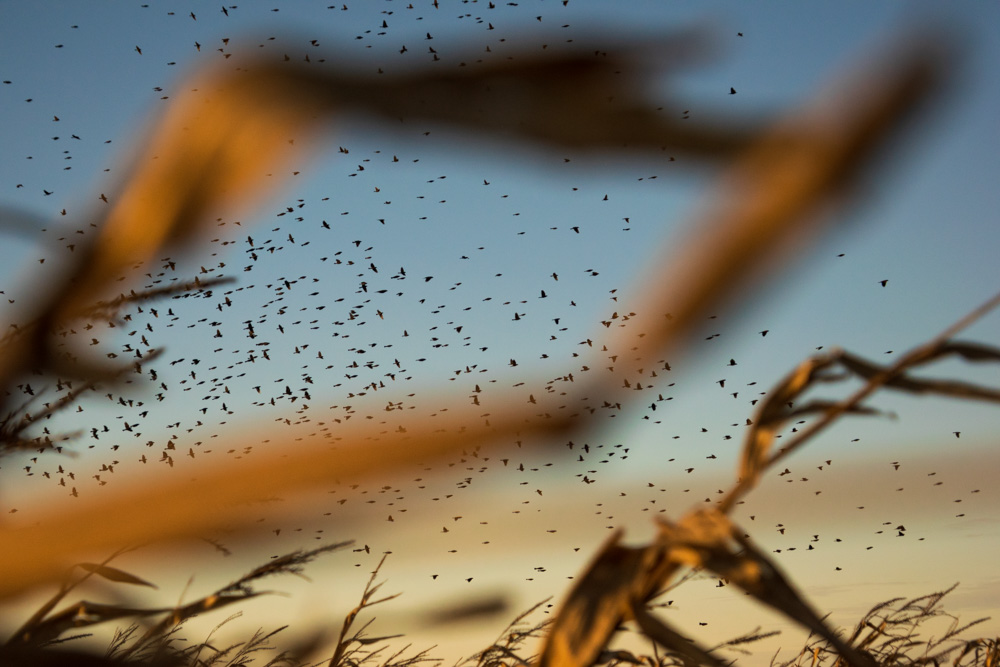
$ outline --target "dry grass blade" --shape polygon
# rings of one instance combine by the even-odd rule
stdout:
[[[987,619],[981,619],[962,625],[954,617],[950,628],[938,638],[921,639],[921,631],[924,623],[949,614],[940,609],[941,600],[956,588],[957,584],[946,590],[912,599],[894,598],[875,605],[862,617],[845,641],[857,650],[864,650],[878,665],[889,666],[943,665],[953,655],[957,654],[951,663],[954,667],[989,667],[991,656],[995,659],[995,650],[998,640],[987,638],[965,639],[960,635]],[[825,646],[817,640],[808,643],[796,657],[781,664],[785,667],[816,667],[830,663],[834,667],[841,667],[847,663],[834,647]]]
[[[290,574],[302,577],[304,566],[323,554],[343,549],[353,544],[353,540],[348,540],[308,550],[297,550],[272,559],[243,576],[224,588],[220,592],[232,591],[245,589],[248,584],[263,578],[276,575]]]
[[[92,615],[94,623],[121,617],[136,616],[165,615],[160,621],[150,626],[144,634],[133,641],[127,648],[119,646],[116,654],[123,660],[130,659],[149,651],[158,644],[162,646],[171,633],[187,620],[204,612],[217,610],[267,593],[253,590],[251,584],[263,578],[281,574],[290,574],[301,576],[304,566],[322,554],[343,548],[352,542],[343,542],[328,545],[307,551],[300,550],[280,556],[258,567],[226,586],[206,596],[187,604],[173,607],[150,609],[129,609],[83,603],[89,605],[85,611],[96,610]],[[37,635],[39,624],[33,625],[32,636]],[[106,618],[98,618],[101,613],[105,614]],[[53,637],[65,629],[61,628]]]
[[[155,589],[157,586],[136,576],[119,569],[111,567],[106,565],[90,563],[79,563],[77,566],[87,571],[102,577],[110,581],[151,587]]]
[[[708,233],[702,233],[654,284],[661,290],[628,315],[632,321],[609,347],[623,357],[616,365],[614,385],[606,383],[598,389],[619,393],[637,386],[653,355],[700,315],[707,304],[717,305],[736,277],[761,271],[763,258],[773,258],[780,246],[788,247],[789,224],[811,213],[844,185],[884,133],[925,92],[938,66],[924,55],[903,64],[883,81],[889,92],[868,98],[868,104],[832,124],[827,107],[819,106],[794,118],[757,142],[729,174],[723,191],[732,193],[722,208],[709,214]],[[613,542],[606,546],[569,595],[552,628],[541,659],[542,667],[552,664],[578,667],[593,662],[628,611],[621,608],[640,599],[636,589],[640,579],[647,595],[673,573],[667,562],[642,562],[649,551],[624,549]],[[667,532],[660,541],[670,558],[697,568],[711,555],[733,576],[750,585],[769,561],[741,559],[720,549],[730,533],[728,522],[720,515],[706,525],[698,525],[704,517],[694,513],[680,525],[680,534]],[[768,603],[798,614],[800,621],[820,631],[858,665],[871,664],[842,644],[803,602],[774,567],[767,568],[768,589],[756,588]],[[760,471],[772,462],[765,459],[770,441],[750,440],[744,459],[743,491],[751,487]],[[802,391],[822,364],[807,362],[784,388],[789,395]],[[708,554],[692,548],[676,548],[681,544],[712,546]],[[613,564],[618,568],[614,575],[604,572]],[[667,632],[666,643],[677,643]],[[818,125],[809,131],[810,121]]]
[[[65,580],[61,583],[57,592],[40,606],[11,636],[6,643],[7,647],[23,643],[34,643],[36,632],[51,611],[73,590],[85,582],[94,574],[93,570],[87,571],[87,573],[77,578],[72,577],[72,567]],[[110,561],[128,550],[124,549],[119,549],[101,563],[96,565],[96,568],[106,567]]]
[[[724,647],[730,648],[736,650],[743,651],[742,646],[748,644],[763,640],[780,634],[780,630],[776,630],[767,632],[762,632],[759,626],[753,631],[726,641],[720,644],[712,650]]]
[[[72,390],[33,415],[29,415],[26,409],[31,401],[12,410],[7,409],[8,414],[0,423],[0,441],[7,451],[27,446],[50,448],[56,446],[51,437],[24,439],[20,434],[33,424],[71,406],[82,395],[94,390],[97,381],[112,385],[122,380],[123,376],[132,372],[142,373],[139,360],[129,364],[116,364],[90,359],[80,350],[58,352],[49,348],[50,338],[71,331],[75,319],[60,323],[62,328],[46,332],[43,315],[22,326],[13,323],[0,342],[0,367],[8,361],[12,364],[20,363],[38,374],[45,371],[60,378],[84,377],[85,382],[79,387],[72,389],[73,379],[60,379],[56,381],[57,392],[65,386]],[[197,276],[192,280],[164,287],[123,293],[109,300],[96,302],[82,308],[78,315],[82,326],[90,326],[96,320],[106,321],[114,326],[123,324],[118,315],[126,305],[183,294],[204,293],[211,288],[233,282],[232,278],[213,278],[201,280]],[[162,349],[149,348],[144,352],[137,351],[136,356],[143,363],[150,363],[162,355]],[[73,435],[63,435],[55,439],[60,442],[70,440]],[[8,403],[9,399],[0,398],[0,410]],[[115,358],[117,354],[107,353],[108,358]],[[12,366],[7,370],[12,373],[18,369]]]
[[[225,659],[224,664],[238,666],[248,664],[253,654],[265,651],[273,651],[274,647],[269,644],[270,640],[279,633],[286,630],[288,626],[283,626],[269,632],[258,630],[245,642],[229,647],[210,660],[205,661],[205,665],[221,664]],[[279,656],[267,664],[273,664],[276,660],[280,660],[283,656]],[[227,659],[226,654],[233,652],[233,656]]]
[[[543,630],[551,626],[551,620],[546,620],[533,624],[526,624],[525,619],[549,602],[550,598],[546,598],[520,614],[507,625],[496,640],[489,647],[458,664],[465,665],[474,664],[478,667],[493,667],[511,665],[518,667],[532,663],[532,660],[523,658],[514,652],[526,641],[540,637]]]
[[[356,643],[362,646],[402,635],[395,635],[388,637],[368,639],[363,636],[364,632],[374,619],[370,620],[350,637],[347,636],[349,631],[358,615],[367,608],[395,598],[400,594],[393,595],[375,600],[371,599],[381,587],[383,583],[375,584],[375,580],[388,555],[383,555],[376,567],[372,572],[363,592],[359,604],[345,616],[333,655],[328,663],[329,667],[338,667],[351,664],[350,657],[353,651],[349,648],[352,643]]]
[[[880,665],[907,665],[942,664],[947,657],[958,652],[952,664],[957,666],[963,664],[963,658],[973,653],[974,659],[970,665],[986,665],[985,655],[974,655],[978,646],[987,646],[991,640],[978,639],[970,641],[960,639],[959,635],[984,620],[983,618],[961,626],[955,618],[949,629],[940,638],[919,639],[921,625],[928,621],[947,615],[940,607],[941,600],[958,586],[954,585],[948,589],[912,599],[897,598],[878,604],[868,611],[855,627],[848,640],[854,646],[865,649]],[[815,656],[830,654],[820,646],[807,646],[800,655],[800,659],[810,649]],[[834,665],[840,665],[841,661],[835,658]]]
[[[217,649],[210,643],[214,634],[226,625],[242,616],[242,611],[237,611],[213,627],[204,641],[197,645],[190,648],[189,653],[193,653],[192,663],[197,664],[203,650],[209,650],[214,652],[214,656],[209,661],[210,663],[222,657],[227,651]],[[110,645],[108,649],[108,655],[113,655],[124,648],[124,640],[118,640]],[[137,630],[139,626],[131,626]]]
[[[127,304],[143,302],[200,290],[205,290],[237,282],[233,277],[218,277],[208,278],[203,280],[196,276],[193,280],[159,288],[144,290],[138,293],[131,289],[129,295],[121,294],[107,301],[100,301],[81,312],[81,317],[113,319],[123,306]]]
[[[404,636],[403,634],[392,634],[394,635],[389,635],[377,637],[370,637],[356,636],[352,639],[360,645],[368,645],[380,643]]]
[[[58,361],[50,347],[50,336],[62,325],[89,312],[119,278],[130,274],[132,268],[149,260],[163,246],[183,244],[193,238],[212,214],[254,204],[277,180],[267,176],[302,150],[293,144],[296,138],[302,147],[325,102],[288,79],[257,79],[231,76],[212,69],[191,82],[198,91],[188,91],[176,99],[128,170],[130,178],[109,201],[111,208],[106,216],[95,216],[100,230],[96,240],[84,249],[61,289],[55,291],[36,319],[33,329],[0,357],[0,377],[5,380],[31,368],[47,368]],[[98,376],[101,367],[78,364],[76,375]]]
[[[47,418],[71,406],[81,395],[93,390],[94,386],[91,382],[80,387],[73,389],[53,402],[48,404],[40,411],[33,414],[28,413],[27,409],[34,401],[37,396],[10,412],[0,423],[0,454],[16,449],[48,449],[56,447],[55,442],[72,439],[71,433],[56,437],[54,441],[50,436],[23,438],[22,434],[35,423]]]
[[[498,644],[495,644],[480,654],[479,665],[487,665],[490,667],[497,667],[511,665],[518,667],[529,665],[531,663],[522,658],[511,649],[506,646]]]
[[[138,640],[136,646],[141,645],[194,617],[206,611],[213,611],[263,595],[270,594],[265,591],[261,592],[243,589],[217,592],[188,604],[180,606],[156,611],[159,612],[168,612],[166,617],[149,628],[144,636]]]
[[[721,550],[731,531],[728,519],[717,512],[690,513],[678,525],[663,522],[660,538],[647,548],[629,548],[618,545],[619,535],[610,540],[571,591],[561,608],[547,637],[539,666],[576,667],[589,666],[599,659],[611,637],[625,620],[633,618],[643,633],[680,658],[685,665],[708,665],[722,667],[725,663],[651,614],[646,607],[648,600],[665,585],[672,574],[683,564],[693,568],[720,566],[719,553],[727,553]],[[739,568],[722,576],[741,573]]]
[[[381,667],[411,667],[414,665],[426,662],[440,662],[440,660],[429,656],[430,649],[426,649],[418,652],[408,657],[402,657],[406,651],[410,650],[410,645],[408,644],[392,654],[386,660],[382,661]]]

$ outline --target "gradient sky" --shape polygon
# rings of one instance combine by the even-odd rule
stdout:
[[[1000,138],[996,63],[1000,62],[1000,6],[995,3],[699,3],[551,1],[431,3],[420,0],[338,4],[241,1],[226,13],[199,3],[0,2],[0,205],[7,234],[0,246],[4,319],[13,320],[65,251],[65,241],[112,187],[141,130],[190,72],[238,49],[285,48],[294,58],[336,58],[362,70],[453,66],[460,58],[575,40],[617,44],[693,30],[706,35],[707,56],[654,76],[648,95],[671,112],[738,120],[764,118],[809,99],[832,77],[861,65],[898,31],[929,22],[957,39],[963,55],[945,99],[896,145],[859,198],[837,214],[837,227],[764,289],[705,325],[703,334],[671,362],[672,401],[653,414],[636,406],[587,444],[616,454],[578,464],[576,451],[537,453],[497,445],[488,464],[475,458],[368,487],[317,492],[314,512],[291,520],[269,515],[259,539],[228,560],[206,548],[184,561],[131,553],[120,565],[161,584],[160,601],[175,599],[193,572],[198,587],[223,583],[272,554],[319,544],[315,538],[356,539],[372,553],[331,554],[311,570],[316,585],[272,584],[292,597],[248,604],[242,627],[310,624],[348,610],[382,551],[393,551],[381,574],[402,597],[379,611],[374,635],[404,630],[418,649],[436,642],[447,661],[486,645],[514,613],[548,596],[559,596],[615,526],[636,543],[649,537],[656,511],[675,517],[732,484],[750,401],[819,347],[839,346],[885,363],[934,335],[998,289]],[[42,499],[69,500],[54,471],[59,464],[76,469],[79,494],[100,493],[100,465],[120,459],[117,475],[145,475],[173,433],[178,451],[209,446],[235,424],[309,419],[305,427],[343,414],[343,406],[377,415],[390,400],[432,406],[440,392],[495,382],[501,387],[563,374],[582,340],[599,335],[617,297],[640,289],[642,270],[664,258],[711,192],[718,165],[560,152],[476,141],[436,126],[385,127],[362,118],[338,118],[329,144],[252,217],[224,221],[180,268],[237,278],[222,313],[216,298],[163,302],[179,319],[135,317],[167,351],[157,367],[173,388],[162,404],[136,388],[150,413],[139,437],[122,429],[137,417],[100,396],[61,424],[63,431],[109,424],[99,441],[83,435],[78,459],[44,455],[28,476],[16,456],[0,464],[0,516],[16,509],[25,522]],[[847,419],[787,462],[791,476],[768,478],[736,516],[791,574],[819,609],[846,626],[884,598],[925,594],[962,582],[945,607],[968,620],[993,614],[981,633],[1000,633],[1000,579],[988,554],[1000,553],[1000,494],[991,483],[1000,467],[995,441],[1000,413],[988,405],[882,393],[871,403],[897,416]],[[710,644],[759,626],[789,629],[710,579],[679,588],[670,620]],[[511,609],[478,625],[419,628],[425,609],[499,594],[508,596]],[[273,341],[271,363],[247,364],[246,320]],[[348,397],[394,364],[409,378],[380,393]],[[740,662],[765,665],[779,644],[789,658],[800,642],[788,631]],[[949,362],[939,372],[997,386],[996,367],[972,368]],[[995,345],[1000,338],[1000,314],[992,313],[961,336]],[[316,376],[309,415],[281,395],[286,384],[299,392],[305,374]],[[371,344],[378,373],[344,370],[359,346]],[[103,331],[108,351],[135,341]],[[248,273],[249,234],[262,258]],[[195,383],[224,373],[232,378],[216,386]],[[381,272],[359,278],[371,261]],[[389,278],[405,266],[406,280]]]

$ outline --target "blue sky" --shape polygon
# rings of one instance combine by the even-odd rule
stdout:
[[[362,70],[453,66],[458,58],[588,40],[618,44],[691,29],[705,34],[708,54],[653,76],[647,94],[672,112],[734,120],[767,118],[807,100],[837,74],[866,64],[892,36],[925,18],[957,39],[963,55],[945,98],[887,155],[859,198],[837,213],[836,226],[788,270],[704,327],[704,333],[671,362],[672,404],[647,421],[638,407],[590,442],[618,452],[588,486],[574,458],[511,453],[528,472],[430,470],[426,489],[398,486],[411,508],[406,521],[384,522],[393,509],[338,489],[352,501],[295,520],[393,552],[383,573],[410,603],[511,590],[518,608],[557,595],[608,533],[605,517],[639,541],[649,529],[648,500],[674,517],[733,479],[742,429],[753,391],[764,391],[815,349],[837,345],[882,362],[932,336],[996,292],[1000,160],[997,7],[996,3],[604,3],[573,0],[481,3],[351,2],[347,11],[317,3],[240,2],[227,14],[199,3],[0,3],[0,200],[5,220],[17,221],[0,246],[4,318],[16,321],[26,300],[66,251],[56,239],[73,233],[113,187],[138,135],[193,70],[260,43],[314,59],[327,56]],[[99,399],[64,424],[66,430],[109,424],[108,436],[80,441],[79,493],[99,493],[100,466],[114,459],[128,475],[147,475],[140,454],[158,458],[172,434],[178,450],[210,447],[235,424],[306,418],[305,430],[355,409],[359,419],[397,401],[430,411],[445,392],[508,387],[561,375],[621,297],[640,290],[642,270],[663,261],[711,194],[720,166],[679,159],[574,154],[478,141],[433,125],[386,127],[360,117],[335,120],[331,140],[258,212],[210,231],[183,268],[236,277],[237,283],[209,298],[164,303],[178,318],[135,316],[168,351],[158,367],[172,388],[161,405],[153,389],[133,395],[151,411],[139,437],[122,429],[137,417]],[[746,509],[771,522],[756,538],[774,550],[820,607],[833,608],[836,622],[851,623],[860,611],[889,596],[913,596],[962,582],[954,611],[972,616],[994,613],[999,583],[983,557],[1000,542],[998,493],[979,483],[998,466],[993,438],[1000,419],[987,405],[882,394],[873,403],[898,414],[897,419],[855,418],[837,427],[787,463],[799,479],[829,458],[836,461],[823,504],[811,504],[770,479]],[[1,467],[0,509],[32,513],[23,500],[64,496],[67,489],[9,459]],[[720,599],[723,594],[696,583],[686,608],[727,637],[758,624]],[[806,544],[817,521],[850,538],[811,561],[787,547]],[[311,542],[287,527],[245,550],[248,561]],[[927,539],[877,543],[878,563],[868,548],[884,521],[910,523]],[[375,556],[352,554],[320,575],[336,582],[369,570]],[[247,320],[270,344],[271,363],[247,363]],[[964,337],[995,344],[1000,337],[1000,316],[994,313],[970,328]],[[459,484],[469,473],[478,479],[456,509],[432,494]],[[941,371],[997,385],[996,370],[949,363]],[[280,614],[309,616],[317,603],[304,588]],[[360,392],[395,367],[400,377],[384,392]],[[311,377],[309,410],[283,396],[285,385],[300,393]],[[956,497],[938,498],[929,474],[938,470]],[[101,334],[108,351],[131,342],[123,332]],[[495,618],[472,638],[490,640],[504,620]],[[236,573],[228,560],[207,566],[226,580]],[[448,520],[449,537],[421,538]],[[438,572],[452,548],[463,561]],[[42,456],[35,472],[67,462]],[[182,582],[194,568],[186,563],[171,576]],[[771,653],[762,650],[745,664],[765,664]],[[501,542],[519,545],[516,557],[498,548]],[[859,515],[859,504],[877,508],[877,516]]]

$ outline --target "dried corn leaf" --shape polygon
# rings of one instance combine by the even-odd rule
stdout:
[[[643,276],[637,304],[625,306],[631,322],[617,329],[606,346],[619,357],[601,398],[613,403],[626,394],[624,388],[646,380],[641,376],[667,344],[687,334],[694,323],[700,322],[774,267],[788,264],[822,228],[834,206],[844,203],[844,191],[854,183],[914,108],[937,88],[950,59],[928,38],[921,49],[879,56],[878,61],[886,66],[873,70],[868,64],[855,75],[768,127],[726,170],[680,251]]]
[[[341,107],[398,123],[399,119],[440,122],[472,132],[479,137],[513,138],[537,144],[593,150],[623,150],[661,153],[664,149],[703,158],[718,159],[730,157],[755,140],[758,127],[731,124],[689,124],[664,118],[643,94],[652,64],[660,69],[685,61],[704,41],[694,34],[668,34],[650,42],[612,45],[595,52],[594,48],[564,49],[557,53],[521,52],[502,61],[480,62],[452,72],[414,73],[370,79],[331,70],[316,76],[315,69],[300,68],[302,77],[310,77],[332,93]]]
[[[965,341],[949,341],[938,346],[937,350],[933,356],[933,360],[947,355],[954,354],[962,357],[968,361],[974,362],[991,361],[1000,361],[1000,348],[973,342]]]
[[[853,667],[875,667],[876,663],[866,654],[855,649],[843,641],[836,632],[827,625],[786,578],[776,564],[749,542],[736,527],[731,526],[731,535],[736,544],[719,545],[709,550],[704,561],[705,566],[743,589],[762,602],[780,611],[806,628],[822,637]],[[732,546],[738,546],[741,551],[736,551]]]
[[[835,409],[842,410],[847,413],[855,415],[871,416],[876,415],[887,415],[891,417],[892,413],[887,413],[878,409],[865,406],[852,406],[845,408],[838,402],[818,399],[809,402],[799,407],[790,410],[788,414],[788,418],[795,418],[810,414],[823,413],[829,412]]]
[[[619,545],[621,535],[619,531],[607,541],[591,564],[570,591],[551,626],[541,654],[539,667],[588,667],[596,661],[619,626],[631,615],[636,599],[644,600],[650,574],[657,552],[654,548],[630,548]]]
[[[746,539],[729,518],[716,508],[690,512],[676,524],[662,519],[659,541],[668,547],[668,558],[693,568],[704,568],[737,585],[764,603],[777,609],[793,620],[826,639],[853,667],[874,667],[875,663],[868,657],[853,649],[822,621],[772,562]]]
[[[794,400],[816,383],[840,378],[824,373],[835,361],[839,361],[841,353],[831,355],[809,359],[801,364],[779,384],[763,402],[759,408],[745,439],[739,478],[745,490],[756,485],[762,472],[771,464],[770,452],[778,432],[792,419],[810,414],[839,412],[860,415],[878,415],[883,413],[876,409],[859,405],[844,406],[836,401],[814,400],[798,407],[793,407]]]
[[[829,356],[810,358],[800,364],[775,387],[763,401],[754,418],[752,428],[748,431],[743,448],[739,477],[746,480],[748,484],[755,485],[760,475],[766,467],[770,450],[777,432],[790,417],[789,404],[803,392],[811,386],[819,372],[828,368],[835,360]]]
[[[897,373],[884,382],[885,386],[913,393],[934,393],[954,397],[1000,402],[1000,390],[980,386],[959,381],[914,378],[911,374]],[[840,361],[844,366],[866,380],[888,373],[889,369],[844,351],[841,356]],[[974,354],[977,361],[988,360],[1000,360],[1000,352],[986,346],[979,346],[974,350],[963,345],[959,348],[951,348],[938,354],[931,354],[927,360],[949,353],[961,354],[965,353]]]

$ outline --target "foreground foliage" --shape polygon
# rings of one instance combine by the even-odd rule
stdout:
[[[637,64],[632,56],[599,60],[580,54],[489,67],[455,76],[414,75],[408,80],[359,80],[332,69],[322,71],[255,61],[242,73],[212,71],[195,81],[219,92],[207,107],[197,95],[182,97],[148,140],[155,157],[130,173],[96,240],[26,324],[4,336],[0,357],[0,385],[11,386],[28,373],[74,378],[79,387],[32,416],[31,403],[4,407],[0,445],[6,451],[59,448],[73,439],[32,434],[35,422],[73,404],[79,394],[119,380],[134,367],[110,366],[66,353],[57,337],[79,322],[114,317],[123,304],[166,296],[158,291],[103,299],[131,268],[155,256],[165,244],[191,241],[205,213],[227,197],[256,195],[271,164],[298,157],[284,132],[317,123],[345,105],[384,115],[420,114],[482,133],[512,131],[529,140],[595,148],[628,141],[647,151],[673,145],[732,163],[719,187],[728,203],[707,215],[682,257],[685,262],[713,258],[694,270],[648,278],[652,287],[679,284],[678,293],[643,295],[628,326],[610,336],[607,345],[623,357],[616,370],[583,388],[611,405],[626,400],[624,392],[666,345],[675,345],[707,311],[732,299],[736,286],[776,258],[798,227],[843,194],[907,113],[937,89],[942,75],[938,52],[906,52],[880,77],[864,76],[838,94],[856,103],[853,112],[831,121],[822,101],[755,134],[694,137],[668,126],[614,74]],[[493,644],[463,664],[493,666],[586,667],[596,664],[725,666],[724,649],[740,649],[770,635],[753,632],[712,648],[691,641],[656,614],[656,598],[688,571],[710,572],[806,628],[816,636],[789,665],[899,665],[940,664],[997,666],[998,639],[965,637],[974,624],[955,625],[939,639],[920,639],[918,628],[943,614],[938,605],[948,591],[909,600],[891,600],[874,607],[849,636],[835,630],[728,513],[769,470],[843,415],[878,413],[864,402],[879,388],[997,403],[998,388],[919,376],[917,368],[950,355],[975,363],[1000,361],[1000,349],[953,338],[959,331],[1000,303],[998,295],[926,344],[884,367],[842,350],[805,360],[768,393],[750,423],[736,480],[716,506],[657,522],[657,536],[645,547],[625,547],[617,533],[598,550],[549,623],[528,620],[535,607],[516,618]],[[66,553],[213,533],[222,527],[249,530],[244,502],[318,483],[334,470],[347,478],[454,454],[470,440],[507,437],[520,432],[547,435],[595,427],[586,392],[579,412],[561,412],[551,401],[526,417],[522,405],[509,401],[492,421],[457,412],[432,423],[408,423],[361,453],[295,450],[238,471],[218,470],[193,484],[177,482],[120,496],[22,528],[0,527],[0,538],[19,547],[0,554],[0,596],[54,582]],[[310,636],[285,639],[287,627],[251,633],[241,642],[225,645],[183,637],[185,621],[265,594],[254,587],[259,580],[279,574],[299,574],[312,559],[350,544],[346,542],[278,557],[201,599],[178,606],[141,608],[81,600],[57,610],[66,597],[93,576],[124,585],[152,587],[152,583],[108,563],[78,563],[55,592],[8,640],[0,657],[9,665],[305,665],[407,667],[434,660],[430,650],[392,649],[399,634],[369,636],[372,619],[354,627],[361,613],[396,596],[377,597],[379,564],[336,637]],[[464,114],[465,103],[504,80],[538,103],[504,127]],[[102,654],[73,649],[76,629],[129,620]],[[813,398],[806,393],[846,378],[862,381],[862,388],[842,399]],[[639,654],[611,646],[625,628],[651,642],[650,653]],[[775,440],[792,419],[813,420],[776,452]],[[633,102],[626,112],[595,103],[617,95]],[[375,430],[351,425],[344,434],[363,442]],[[448,104],[427,107],[413,102],[430,93]],[[175,289],[196,292],[208,287],[196,279]],[[95,521],[115,513],[108,530],[94,531]]]

